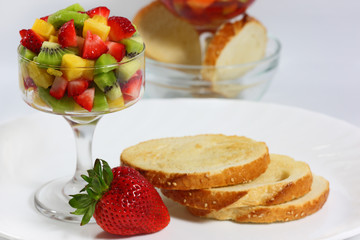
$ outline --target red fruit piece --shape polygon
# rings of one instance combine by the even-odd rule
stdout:
[[[83,176],[84,180],[89,183],[85,186],[86,193],[92,194],[75,194],[69,203],[72,207],[77,208],[74,214],[85,213],[84,217],[81,224],[83,225],[87,223],[93,215],[98,225],[108,232],[111,233],[125,236],[157,232],[166,227],[170,221],[170,216],[168,211],[160,196],[153,186],[138,172],[134,169],[124,166],[118,167],[111,169],[105,160],[96,159],[93,169],[88,171],[89,176]]]
[[[60,99],[64,96],[68,82],[67,80],[62,77],[57,77],[55,78],[50,90],[50,95],[56,98],[56,99]]]
[[[88,88],[89,84],[89,82],[85,79],[77,79],[69,82],[68,85],[67,90],[68,96],[76,96],[81,94]]]
[[[71,19],[71,20],[65,23],[60,27],[58,35],[58,40],[59,44],[64,48],[67,47],[73,47],[77,46],[77,37],[73,19]]]
[[[109,53],[111,55],[119,62],[122,60],[126,53],[126,46],[124,44],[110,41],[107,41],[106,44],[108,48],[109,49],[107,53]]]
[[[87,89],[81,94],[73,97],[76,103],[77,103],[82,107],[90,112],[92,112],[91,111],[93,107],[94,98],[95,92],[95,88],[91,88]]]
[[[142,71],[140,70],[138,70],[128,81],[121,84],[121,90],[123,94],[124,101],[131,101],[139,97],[140,92],[142,84]]]
[[[19,31],[21,38],[22,38],[20,42],[23,46],[37,54],[39,53],[43,42],[44,42],[44,38],[31,29],[25,30],[27,29],[24,29]]]
[[[29,77],[24,78],[24,85],[25,89],[34,88],[36,89],[37,87],[32,78],[28,76]]]
[[[95,15],[99,15],[104,17],[107,18],[109,17],[110,11],[107,7],[101,6],[99,7],[97,7],[87,11],[86,14],[91,18]]]
[[[108,48],[104,41],[97,35],[95,34],[93,34],[89,31],[88,31],[85,39],[83,48],[82,57],[86,59],[96,59],[108,51]]]
[[[111,27],[109,35],[109,39],[116,42],[122,40],[122,39],[131,37],[136,31],[135,27],[132,24],[127,18],[123,17],[115,16],[113,16],[108,19],[108,26],[110,26]]]
[[[44,16],[46,17],[42,17],[39,19],[46,21],[47,23],[49,16]]]

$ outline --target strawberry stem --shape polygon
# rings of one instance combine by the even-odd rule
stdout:
[[[82,174],[81,176],[88,184],[81,190],[79,194],[71,195],[72,198],[70,199],[69,203],[71,207],[75,208],[75,211],[71,212],[72,214],[79,215],[84,215],[80,225],[84,225],[88,223],[93,215],[95,210],[95,207],[98,201],[103,195],[106,191],[107,192],[113,179],[113,175],[112,170],[106,161],[100,159],[96,159],[93,169],[88,170],[88,176]]]

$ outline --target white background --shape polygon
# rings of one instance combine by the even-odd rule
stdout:
[[[260,101],[278,103],[308,109],[338,118],[360,127],[360,0],[354,0],[291,0],[258,0],[247,12],[259,19],[267,28],[270,34],[278,37],[281,41],[283,46],[280,67],[268,91]],[[20,39],[18,31],[24,28],[31,28],[35,18],[41,17],[72,4],[74,1],[24,0],[1,0],[0,5],[1,12],[0,17],[0,44],[1,48],[0,67],[1,78],[0,107],[0,123],[36,112],[22,101],[18,87],[18,81],[16,49]],[[150,2],[149,0],[96,0],[79,0],[78,2],[87,9],[102,5],[106,5],[112,10],[111,15],[121,15],[131,19],[135,12],[142,6]]]

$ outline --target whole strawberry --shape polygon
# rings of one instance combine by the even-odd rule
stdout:
[[[83,179],[88,183],[82,191],[87,192],[73,195],[69,203],[72,207],[77,209],[72,214],[83,215],[81,225],[87,224],[93,215],[98,225],[104,230],[112,234],[125,235],[133,235],[157,232],[164,228],[169,224],[170,218],[168,211],[157,191],[139,172],[129,167],[122,166],[111,169],[105,160],[96,159],[94,169],[88,170],[88,176],[82,175]]]

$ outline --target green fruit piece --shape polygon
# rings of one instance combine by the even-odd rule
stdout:
[[[96,60],[95,64],[95,68],[94,73],[96,76],[97,74],[109,72],[117,68],[117,61],[112,55],[108,54],[103,54]],[[106,66],[108,65],[113,65],[111,66]]]
[[[66,10],[64,9],[65,10],[60,10],[49,16],[48,21],[51,24],[57,29],[58,29],[65,23],[71,20],[72,19],[74,19],[74,24],[76,29],[81,32],[84,24],[84,21],[90,17],[85,13],[81,13],[79,12]]]
[[[60,66],[61,64],[62,58],[64,54],[69,53],[69,52],[62,49],[60,44],[46,41],[42,44],[40,51],[40,52],[34,61],[35,61],[42,65],[47,65],[43,67],[52,66]]]
[[[33,60],[33,59],[36,55],[36,54],[22,45],[21,44],[19,51],[20,55],[24,58],[29,60]]]
[[[28,73],[29,75],[33,80],[36,86],[40,87],[47,88],[52,85],[53,82],[55,77],[49,74],[46,69],[42,69],[37,66],[39,65],[32,61],[27,64]]]
[[[76,4],[71,5],[64,9],[65,10],[79,12],[79,11],[81,12],[85,12],[85,9],[78,3],[74,3]]]
[[[109,106],[107,101],[106,96],[97,86],[95,89],[95,91],[94,102],[92,110],[94,112],[104,112],[109,110]]]
[[[125,57],[124,58],[119,65],[116,70],[116,75],[120,82],[125,82],[129,80],[136,72],[136,71],[140,69],[141,65],[140,61],[136,59],[133,59],[129,61],[129,58]]]
[[[107,97],[111,100],[118,98],[121,96],[122,96],[121,90],[118,84],[117,83],[117,79],[114,72],[112,71],[105,73],[101,73],[97,75],[94,76],[94,81],[101,91],[103,91]]]
[[[38,90],[39,95],[42,100],[53,109],[54,112],[59,113],[71,112],[74,110],[75,104],[74,100],[71,98],[67,96],[65,96],[59,100],[50,95],[49,90],[41,87],[39,87]]]
[[[121,42],[123,44],[126,46],[126,56],[130,57],[131,58],[141,53],[144,49],[144,44],[142,39],[140,35],[137,35],[130,38],[122,39]]]

